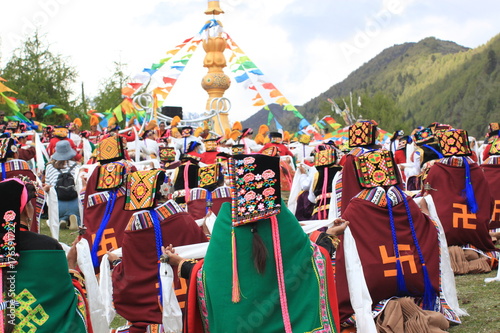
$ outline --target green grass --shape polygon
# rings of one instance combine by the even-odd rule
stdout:
[[[462,317],[462,324],[451,328],[449,331],[453,333],[500,333],[500,282],[495,282],[485,283],[484,279],[488,277],[495,277],[497,273],[497,269],[487,274],[465,275],[455,277],[457,287],[457,291],[460,307],[468,312],[470,316]]]
[[[462,317],[462,324],[450,328],[449,332],[454,333],[500,333],[500,282],[485,283],[484,279],[488,277],[496,277],[497,270],[487,274],[465,275],[455,277],[460,307],[468,312],[470,316]],[[69,245],[72,243],[76,236],[75,232],[67,229],[60,229],[60,241]],[[125,319],[117,315],[110,327],[115,328],[126,324]],[[41,233],[51,235],[44,220],[43,220]]]

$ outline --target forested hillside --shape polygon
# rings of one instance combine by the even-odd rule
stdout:
[[[402,129],[409,131],[419,125],[427,125],[434,121],[449,123],[455,127],[467,129],[471,135],[482,137],[489,122],[500,122],[500,115],[497,109],[500,105],[500,83],[498,62],[500,54],[500,34],[486,44],[474,49],[470,49],[449,41],[442,41],[431,37],[424,39],[417,43],[406,43],[388,48],[352,73],[343,81],[334,85],[326,91],[297,109],[311,122],[327,114],[332,114],[337,120],[341,120],[340,116],[333,115],[327,98],[334,99],[344,109],[343,97],[349,105],[349,93],[354,95],[354,115],[377,120],[382,128],[391,131]],[[267,111],[251,118],[255,120],[259,119],[261,123],[267,119]],[[361,95],[361,108],[355,104]],[[285,117],[293,118],[292,114],[285,113]],[[284,128],[295,132],[297,128]]]

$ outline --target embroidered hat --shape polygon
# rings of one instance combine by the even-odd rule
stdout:
[[[435,139],[434,134],[431,128],[427,127],[417,131],[414,135],[416,144],[419,145],[430,143],[432,143]]]
[[[361,147],[370,145],[375,143],[375,138],[377,130],[377,125],[372,121],[358,121],[349,127],[349,147]]]
[[[118,162],[111,162],[103,165],[99,166],[98,177],[96,187],[97,190],[109,190],[117,188],[121,186],[124,180],[124,176],[127,170],[125,164]]]
[[[101,141],[97,147],[97,160],[102,163],[106,163],[119,160],[125,158],[124,151],[124,145],[121,137],[117,135],[113,135]]]
[[[218,143],[218,139],[216,138],[212,138],[214,139],[205,139],[204,141],[205,151],[209,152],[213,152],[217,151]]]
[[[244,150],[245,146],[243,145],[233,145],[231,148],[231,154],[234,155],[239,155],[244,153]]]
[[[461,129],[448,129],[450,130],[441,131],[437,132],[436,135],[438,139],[439,146],[444,157],[445,156],[468,156],[472,154],[469,143],[468,136],[466,131]]]
[[[253,129],[251,128],[246,128],[242,130],[241,138],[246,137],[253,134]]]
[[[490,147],[489,152],[490,155],[500,155],[500,138],[496,137],[498,138],[495,138]]]
[[[63,161],[70,160],[74,157],[75,157],[77,153],[76,152],[71,146],[69,141],[65,140],[61,140],[56,143],[55,149],[55,153],[50,157],[53,159],[57,161]]]
[[[159,150],[159,155],[160,161],[165,162],[171,162],[175,161],[176,153],[175,148],[173,147],[160,147]]]
[[[393,186],[400,183],[396,164],[391,151],[380,149],[365,153],[355,158],[355,164],[359,182],[362,188],[372,188],[380,186]]]
[[[130,210],[128,211],[153,208],[156,204],[157,193],[159,193],[159,188],[163,183],[165,176],[165,172],[161,170],[148,170],[144,171],[138,171],[128,174],[127,179],[126,192],[126,196],[124,210]]]
[[[231,157],[229,165],[232,193],[232,214],[233,226],[238,226],[249,223],[268,218],[279,213],[281,206],[281,201],[279,157],[275,157],[258,154],[242,154]]]
[[[496,123],[489,123],[488,128],[488,132],[485,136],[487,142],[491,142],[499,135],[500,129],[500,124],[495,122]]]
[[[314,164],[316,167],[334,165],[337,160],[337,155],[336,150],[332,145],[326,144],[320,144],[315,148],[314,155]]]
[[[270,132],[269,134],[270,142],[275,143],[282,143],[283,139],[283,135],[281,133],[277,132]]]
[[[69,130],[65,127],[57,126],[59,127],[54,127],[52,134],[54,136],[60,138],[64,138],[68,137],[69,133]]]
[[[15,140],[9,137],[3,137],[5,138],[0,138],[0,162],[4,162],[7,158],[12,157],[13,157],[15,152],[17,152],[17,148]]]
[[[6,127],[7,131],[8,130],[14,131],[18,129],[19,127],[20,122],[18,121],[8,121]]]

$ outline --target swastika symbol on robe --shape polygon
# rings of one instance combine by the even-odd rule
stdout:
[[[104,230],[99,247],[99,249],[97,253],[97,256],[101,256],[107,253],[111,248],[115,249],[119,248],[115,237],[115,233],[114,228],[109,228]],[[92,236],[92,241],[94,244],[96,235],[94,233]],[[106,237],[110,235],[113,235],[110,237]]]
[[[495,200],[492,215],[491,220],[494,221],[499,221],[500,219],[500,200]]]
[[[460,228],[459,224],[460,219],[462,222],[462,226],[461,228],[466,229],[470,229],[475,230],[477,225],[469,223],[469,220],[476,220],[476,214],[472,213],[468,214],[467,212],[468,210],[467,205],[457,203],[453,203],[453,208],[457,208],[460,209],[460,212],[453,211],[453,228]]]
[[[408,255],[400,255],[399,259],[401,263],[403,270],[404,274],[404,263],[407,262],[410,268],[410,273],[413,274],[417,273],[417,269],[414,257],[412,253]],[[386,246],[379,246],[379,249],[383,264],[390,264],[396,263],[396,256],[389,257],[387,251]],[[390,269],[388,270],[384,270],[384,277],[393,277],[397,276],[397,269]],[[410,245],[406,244],[398,244],[398,249],[400,253],[411,250]]]

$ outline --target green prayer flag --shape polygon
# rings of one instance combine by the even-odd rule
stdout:
[[[114,108],[113,112],[116,117],[118,122],[121,122],[123,120],[123,116],[122,111],[121,104],[119,105],[118,106]]]

